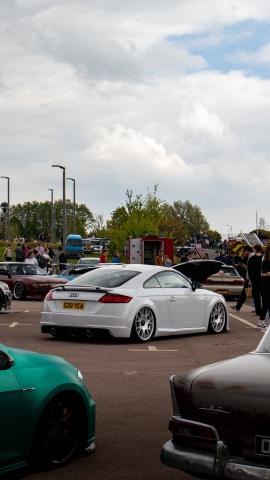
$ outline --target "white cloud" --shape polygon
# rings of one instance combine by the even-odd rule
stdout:
[[[16,0],[0,2],[0,104],[1,112],[0,123],[1,173],[11,177],[12,202],[49,198],[48,188],[54,187],[56,196],[61,196],[61,174],[50,166],[56,161],[66,165],[68,174],[77,179],[78,200],[87,204],[96,212],[108,214],[122,201],[127,187],[142,194],[159,182],[159,193],[166,200],[188,199],[200,205],[215,227],[223,229],[227,222],[244,229],[253,227],[253,211],[257,209],[267,218],[268,188],[270,169],[268,160],[269,144],[268,126],[270,121],[270,81],[253,76],[247,77],[240,70],[226,74],[210,71],[204,58],[190,53],[186,45],[169,43],[168,37],[175,34],[204,32],[219,40],[224,26],[248,19],[269,19],[268,1],[245,0],[220,2],[205,0],[126,2],[118,0],[105,1],[59,0],[53,4],[48,0]],[[267,47],[260,58],[267,57]]]

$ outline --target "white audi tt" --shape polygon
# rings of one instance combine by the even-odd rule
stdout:
[[[149,341],[153,336],[160,336],[201,332],[222,333],[227,327],[228,317],[224,298],[220,295],[201,288],[182,274],[170,268],[146,265],[134,265],[114,265],[94,270],[86,273],[66,284],[58,287],[50,291],[45,298],[42,311],[41,329],[43,333],[49,333],[54,336],[81,333],[89,337],[96,332],[106,331],[115,337],[132,337],[141,342]]]

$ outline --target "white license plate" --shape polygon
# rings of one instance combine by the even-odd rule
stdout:
[[[270,456],[270,437],[256,436],[256,453],[262,455]]]

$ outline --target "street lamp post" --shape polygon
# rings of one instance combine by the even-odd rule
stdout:
[[[75,188],[76,180],[74,178],[68,177],[67,180],[71,180],[73,183],[73,233],[76,233],[76,192]]]
[[[66,169],[64,166],[58,165],[52,165],[53,169],[54,167],[62,169],[63,175],[63,206],[62,210],[63,226],[63,232],[62,237],[63,235],[62,243],[64,247],[66,238],[67,233],[66,216]]]
[[[50,240],[52,244],[54,241],[54,192],[52,188],[47,189],[51,192],[51,236]]]
[[[233,235],[232,225],[228,225],[228,224],[225,226],[229,227],[228,234],[228,239],[230,238],[230,234],[232,239]]]
[[[10,242],[10,177],[6,176],[1,176],[1,178],[7,179],[7,201],[8,205],[7,210],[7,234],[8,242]]]

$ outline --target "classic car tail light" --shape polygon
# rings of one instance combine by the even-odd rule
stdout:
[[[172,417],[169,424],[169,430],[174,434],[185,436],[194,437],[202,439],[213,440],[218,440],[218,436],[216,431],[214,427],[208,425],[179,418]]]
[[[51,291],[49,291],[45,297],[45,300],[50,301],[54,300],[53,299],[53,292]]]
[[[113,294],[106,294],[98,300],[100,301],[98,302],[105,303],[129,303],[132,299],[132,297],[128,296]]]
[[[177,416],[173,416],[170,421],[169,428],[173,435],[173,443],[180,446],[184,446],[190,448],[212,451],[215,449],[219,436],[215,428],[210,425],[204,424],[198,422],[187,420]]]

